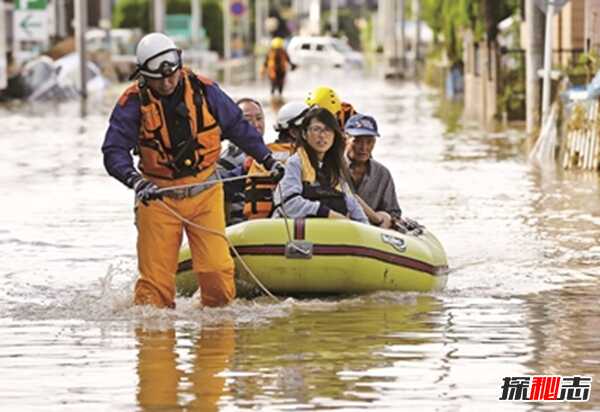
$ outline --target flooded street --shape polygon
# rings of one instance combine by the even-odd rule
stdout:
[[[368,411],[427,410],[446,411],[469,410],[535,411],[600,409],[600,312],[597,290],[600,285],[600,210],[598,174],[538,169],[528,163],[521,132],[485,133],[466,124],[456,127],[440,119],[440,102],[434,90],[414,83],[390,83],[340,73],[328,80],[322,73],[293,72],[288,80],[287,100],[302,99],[313,86],[328,84],[359,111],[376,117],[382,137],[376,142],[375,157],[391,169],[403,212],[428,227],[445,246],[451,271],[446,290],[435,294],[383,293],[337,299],[272,301],[265,296],[251,301],[239,299],[227,308],[197,310],[190,299],[178,297],[176,311],[132,307],[133,285],[137,276],[132,192],[105,173],[100,150],[110,111],[120,88],[102,102],[92,102],[87,119],[78,118],[78,103],[1,108],[0,187],[4,195],[0,227],[0,410],[5,411],[104,411],[321,410]],[[527,375],[580,375],[594,378],[589,403],[533,403],[501,401],[503,378]],[[268,141],[274,140],[273,115],[266,84],[222,87],[233,97],[253,96],[266,105]]]

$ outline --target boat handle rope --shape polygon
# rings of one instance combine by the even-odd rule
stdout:
[[[293,242],[292,236],[289,228],[288,221],[290,218],[285,211],[285,207],[284,206],[286,201],[283,195],[280,185],[277,185],[276,190],[278,189],[281,200],[279,207],[281,208],[281,213],[284,220],[284,225],[286,229],[288,240],[288,245],[295,250],[303,255],[307,256],[311,253],[307,250],[304,250]]]
[[[193,222],[179,214],[179,213],[169,206],[161,199],[156,200],[168,211],[181,221],[191,226],[219,236],[225,239],[227,243],[241,263],[244,268],[249,274],[263,292],[268,296],[277,302],[281,301],[269,291],[267,287],[260,281],[247,264],[237,250],[228,237],[223,233]],[[169,187],[168,189],[191,187],[193,187],[223,183],[229,181],[239,180],[250,177],[249,175],[245,175],[226,179],[221,179],[219,174],[217,171],[217,180],[213,180],[194,184],[183,185],[174,187]]]

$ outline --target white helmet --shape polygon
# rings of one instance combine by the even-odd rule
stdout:
[[[275,131],[279,131],[288,129],[291,127],[298,127],[302,124],[303,117],[310,108],[307,104],[302,101],[293,101],[286,104],[282,106],[277,115],[277,120],[274,126]]]
[[[137,61],[137,68],[131,78],[141,74],[146,77],[158,79],[170,76],[178,69],[182,67],[181,52],[176,46],[172,39],[161,33],[151,33],[144,36],[137,45],[136,53]]]

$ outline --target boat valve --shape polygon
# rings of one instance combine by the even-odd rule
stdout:
[[[291,259],[311,259],[313,255],[313,245],[311,242],[296,240],[286,243],[285,253],[286,258]]]

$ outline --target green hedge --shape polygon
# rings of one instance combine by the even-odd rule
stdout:
[[[140,28],[146,33],[151,31],[151,0],[121,0],[116,3],[113,15],[112,27],[125,28]],[[210,49],[216,51],[220,54],[223,55],[223,14],[220,0],[204,0],[202,6],[202,15],[204,28],[207,36],[210,41]],[[172,14],[187,14],[191,13],[191,9],[190,0],[167,0],[167,13]]]

